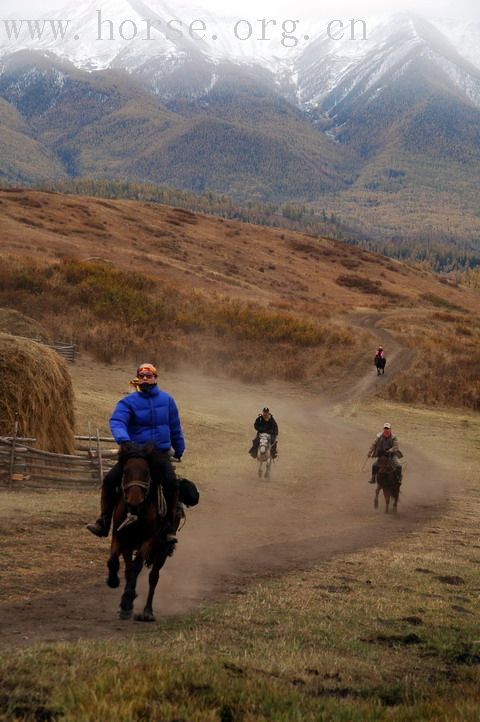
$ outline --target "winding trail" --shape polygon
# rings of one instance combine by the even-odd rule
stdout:
[[[412,471],[405,480],[398,515],[386,515],[373,510],[371,489],[367,484],[368,470],[360,467],[380,421],[374,418],[370,429],[353,428],[353,422],[333,412],[333,407],[364,398],[373,392],[378,381],[373,365],[349,390],[340,382],[323,398],[312,397],[291,386],[276,384],[269,389],[248,388],[236,382],[180,376],[168,380],[168,388],[173,392],[184,414],[184,424],[195,469],[186,459],[182,473],[198,480],[202,498],[199,507],[187,512],[187,524],[180,534],[178,548],[162,572],[154,605],[159,620],[164,616],[193,611],[210,598],[239,593],[256,579],[305,568],[333,556],[389,541],[423,524],[441,510],[451,479],[437,466],[434,484],[430,482],[432,461],[413,448],[401,444]],[[76,576],[64,594],[35,596],[29,603],[0,607],[2,630],[0,638],[3,645],[75,639],[149,634],[149,625],[120,622],[116,617],[120,593],[104,586],[108,542],[92,538],[79,529],[79,543],[91,549],[94,562],[83,578]],[[257,480],[255,464],[246,453],[255,412],[267,402],[280,424],[280,455],[270,482]],[[402,348],[391,334],[375,327],[382,315],[369,314],[355,320],[388,350],[388,378],[409,365],[413,353]],[[141,576],[138,604],[143,604],[147,574]],[[353,379],[355,370],[348,369],[348,377]]]

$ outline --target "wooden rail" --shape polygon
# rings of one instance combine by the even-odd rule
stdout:
[[[27,338],[38,343],[46,346],[54,350],[67,361],[74,363],[76,359],[78,352],[77,346],[75,344],[58,341],[53,341],[53,343],[49,343],[38,337],[28,338],[30,337],[20,337],[21,338]]]
[[[16,484],[29,485],[50,485],[54,484],[78,486],[86,485],[91,486],[102,482],[104,474],[116,463],[117,453],[115,441],[110,437],[101,437],[97,429],[95,436],[75,436],[77,449],[75,455],[58,454],[38,449],[32,446],[36,439],[17,437],[0,437],[0,482],[10,487]]]

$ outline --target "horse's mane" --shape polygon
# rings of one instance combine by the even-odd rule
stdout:
[[[154,450],[153,444],[149,443],[139,444],[135,442],[127,442],[120,445],[118,453],[118,459],[121,464],[125,463],[128,460],[134,458],[142,458],[148,462],[150,456]]]

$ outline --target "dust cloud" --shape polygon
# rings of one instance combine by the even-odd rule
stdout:
[[[405,474],[397,515],[387,515],[373,509],[373,489],[368,483],[371,460],[366,458],[367,450],[384,420],[373,420],[371,429],[354,428],[352,420],[334,415],[331,400],[313,399],[285,385],[248,387],[229,381],[215,381],[195,377],[173,379],[173,391],[181,409],[188,409],[184,423],[188,442],[191,427],[192,449],[178,471],[198,482],[201,492],[201,503],[196,509],[188,510],[186,526],[179,535],[178,549],[162,573],[156,606],[160,614],[181,613],[191,610],[205,597],[237,589],[245,579],[307,567],[330,556],[390,540],[423,523],[444,499],[450,482],[448,473],[442,469],[438,459],[430,458],[417,449],[402,445],[405,456]],[[253,422],[264,405],[269,406],[279,425],[279,459],[275,462],[271,480],[258,479],[256,462],[249,457],[247,452],[254,434]],[[198,427],[198,419],[203,419],[203,430]]]
[[[163,377],[159,383],[177,398],[187,441],[187,451],[177,472],[197,482],[201,493],[200,506],[187,511],[186,526],[180,531],[178,547],[162,571],[153,604],[157,618],[190,612],[210,598],[237,593],[256,580],[310,567],[320,560],[391,541],[418,528],[440,511],[450,486],[461,481],[451,474],[441,459],[429,457],[416,446],[402,445],[406,466],[397,515],[373,510],[374,488],[368,484],[371,460],[366,458],[367,450],[386,419],[373,418],[361,426],[348,412],[345,393],[318,398],[282,382],[246,386],[234,381],[208,379],[190,373]],[[130,624],[118,621],[117,612],[122,589],[109,590],[104,583],[109,542],[98,540],[98,553],[82,583],[82,589],[68,590],[62,595],[35,597],[30,603],[2,609],[3,644],[29,644],[33,641],[47,641],[147,634],[148,625]],[[269,406],[279,425],[279,454],[270,480],[258,479],[256,462],[247,454],[254,434],[253,422],[264,405]],[[136,611],[141,610],[145,601],[148,575],[145,569],[139,579]],[[119,379],[129,372],[118,368]],[[361,380],[357,383],[370,387],[370,381]]]

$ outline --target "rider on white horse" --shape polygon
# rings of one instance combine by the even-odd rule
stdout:
[[[269,433],[271,440],[271,454],[272,458],[276,458],[278,452],[277,445],[277,439],[279,431],[278,426],[268,407],[264,407],[262,413],[257,418],[254,423],[254,427],[257,432],[255,439],[253,439],[251,448],[249,452],[252,457],[256,459],[259,443],[261,433]]]

